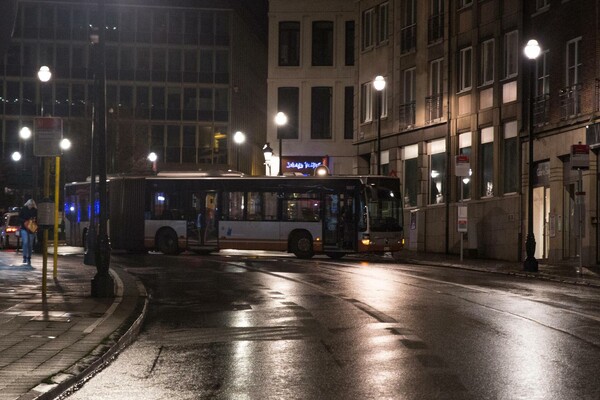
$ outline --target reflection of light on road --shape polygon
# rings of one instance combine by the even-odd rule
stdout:
[[[232,373],[229,379],[233,379],[233,386],[235,387],[242,388],[252,381],[253,370],[252,365],[252,351],[251,347],[254,342],[248,341],[235,341],[233,344],[233,362],[231,363]],[[242,398],[241,396],[236,398]]]
[[[371,361],[387,361],[392,359],[397,355],[396,351],[383,349],[381,349],[372,354],[371,353],[369,357]]]
[[[238,312],[234,312],[234,314],[232,318],[231,319],[231,326],[236,327],[249,327],[251,326],[250,317],[249,319],[250,314],[249,312],[241,311],[236,311]]]

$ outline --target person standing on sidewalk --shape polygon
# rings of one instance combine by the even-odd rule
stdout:
[[[35,202],[33,199],[29,199],[20,210],[19,214],[19,218],[21,222],[21,227],[20,231],[22,243],[23,264],[31,265],[31,257],[37,229],[37,207]],[[28,227],[32,221],[36,224],[34,230]]]

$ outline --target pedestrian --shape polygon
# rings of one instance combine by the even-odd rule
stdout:
[[[37,230],[37,207],[35,202],[33,199],[29,199],[20,210],[19,214],[19,218],[21,222],[21,228],[20,230],[22,243],[23,263],[31,266],[31,257]]]

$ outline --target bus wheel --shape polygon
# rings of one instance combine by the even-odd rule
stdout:
[[[340,252],[329,252],[325,253],[329,258],[334,259],[340,259],[346,255],[346,253]]]
[[[179,252],[177,237],[176,233],[171,230],[161,230],[157,235],[156,244],[157,242],[157,249],[164,254],[173,255],[178,254]]]
[[[307,232],[297,232],[292,236],[291,241],[291,250],[298,258],[303,259],[309,259],[314,255],[311,235]]]

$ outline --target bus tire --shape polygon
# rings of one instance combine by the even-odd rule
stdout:
[[[157,250],[165,254],[170,255],[174,255],[179,254],[179,250],[177,236],[175,232],[171,229],[164,229],[157,232],[156,243]]]
[[[291,252],[295,254],[297,258],[304,259],[309,259],[313,257],[314,253],[313,248],[312,237],[308,232],[304,231],[300,231],[294,233],[291,238],[290,242]]]
[[[343,258],[346,254],[347,253],[339,252],[328,252],[326,253],[325,253],[329,258],[334,259],[339,259]]]

